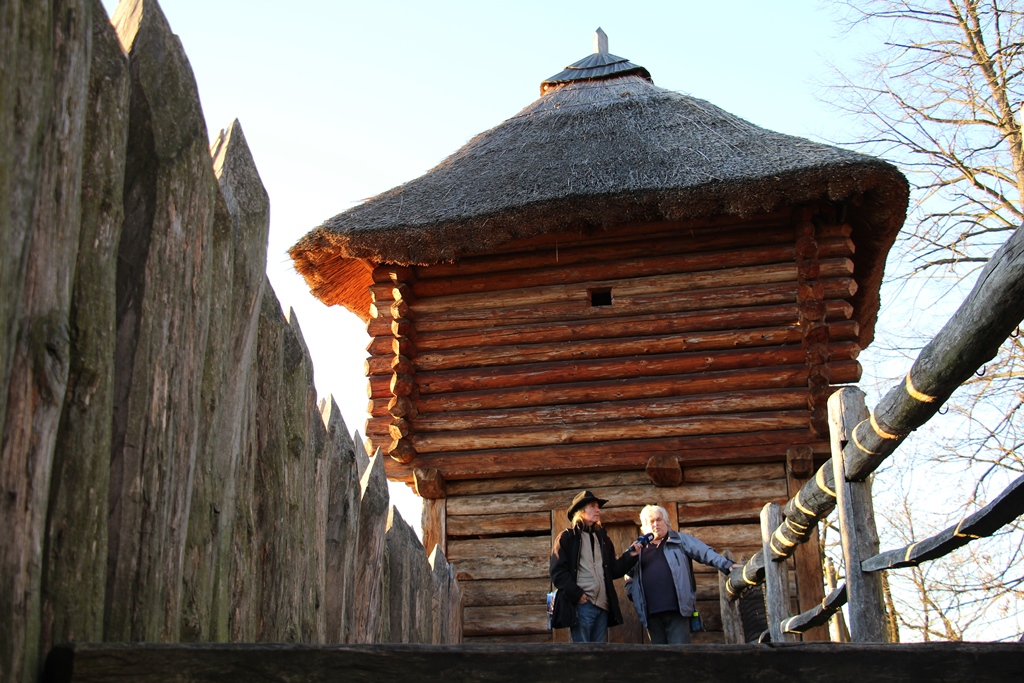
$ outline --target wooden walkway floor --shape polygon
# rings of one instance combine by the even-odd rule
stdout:
[[[666,682],[817,681],[848,683],[903,681],[1008,682],[1024,680],[1024,643],[929,643],[889,645],[819,644],[652,646],[648,645],[482,644],[451,646],[400,645],[322,646],[275,644],[81,644],[56,647],[49,655],[43,680],[51,683],[112,681],[221,683],[228,681],[312,683],[334,681],[378,683],[404,681],[424,683],[552,681],[556,683],[642,680],[646,683]]]

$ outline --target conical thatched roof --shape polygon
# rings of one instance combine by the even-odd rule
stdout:
[[[908,183],[896,168],[875,158],[759,128],[707,102],[660,88],[636,73],[599,79],[577,80],[555,87],[512,118],[481,134],[424,175],[325,221],[291,248],[291,256],[315,295],[329,304],[340,303],[366,318],[368,307],[369,266],[365,263],[430,264],[486,253],[510,241],[545,233],[605,226],[628,221],[685,220],[723,214],[746,216],[817,200],[851,201],[847,208],[857,252],[858,306],[868,310],[858,318],[871,329],[878,303],[877,294],[886,255],[906,215]]]

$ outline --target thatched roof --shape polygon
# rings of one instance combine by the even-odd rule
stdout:
[[[705,101],[657,87],[639,74],[611,75],[607,79],[574,81],[555,87],[508,121],[479,135],[423,176],[375,197],[324,222],[292,247],[290,254],[315,295],[329,304],[340,303],[366,318],[369,301],[366,288],[370,281],[368,263],[431,264],[486,253],[510,241],[546,233],[571,231],[633,221],[684,220],[727,214],[743,217],[816,200],[848,201],[848,218],[854,227],[861,327],[873,328],[879,283],[887,253],[905,217],[909,187],[897,168],[874,158],[760,128]]]

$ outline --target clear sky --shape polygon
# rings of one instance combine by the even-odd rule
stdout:
[[[848,140],[848,127],[821,98],[821,84],[831,82],[829,62],[850,68],[850,58],[874,46],[841,33],[830,5],[813,0],[705,2],[681,0],[651,2],[519,0],[515,2],[461,1],[311,1],[286,4],[261,0],[166,0],[161,6],[192,64],[211,137],[238,117],[271,200],[268,273],[283,307],[294,308],[313,358],[318,394],[335,396],[350,431],[363,430],[367,399],[362,365],[368,340],[363,323],[345,310],[326,307],[310,296],[303,280],[293,270],[286,250],[320,222],[374,195],[419,176],[476,135],[509,118],[538,97],[540,82],[593,51],[593,32],[601,26],[608,35],[610,52],[648,68],[656,85],[703,98],[760,126],[818,140]],[[393,497],[408,521],[418,526],[418,512],[393,487]],[[103,0],[112,15],[116,0]]]

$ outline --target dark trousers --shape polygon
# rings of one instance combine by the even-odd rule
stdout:
[[[687,644],[691,643],[690,622],[689,618],[683,616],[676,610],[675,612],[663,612],[648,616],[647,630],[652,644]]]

